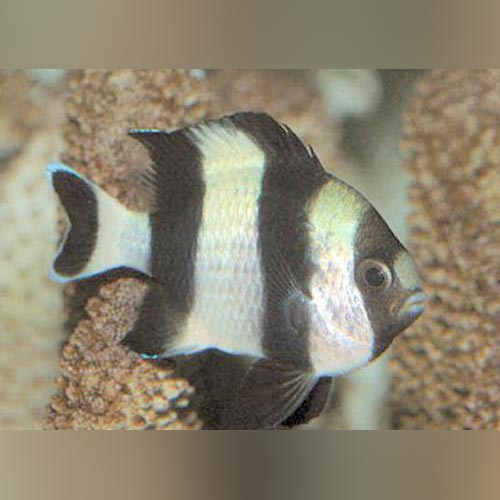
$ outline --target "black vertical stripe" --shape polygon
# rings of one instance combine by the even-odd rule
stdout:
[[[366,259],[373,259],[385,263],[394,275],[393,265],[400,252],[406,251],[389,227],[374,208],[370,207],[363,216],[357,229],[355,244],[355,268],[358,269],[359,264]],[[390,344],[394,338],[406,325],[395,319],[388,309],[391,304],[389,292],[382,293],[376,289],[372,289],[365,284],[362,277],[356,272],[356,279],[358,286],[362,293],[364,303],[375,337],[373,352],[373,357],[380,355]]]
[[[249,133],[265,152],[265,170],[262,183],[258,217],[258,241],[264,285],[264,297],[262,327],[262,347],[267,356],[291,366],[309,368],[311,365],[308,346],[308,318],[302,318],[303,329],[297,334],[291,335],[289,323],[285,317],[284,304],[293,292],[292,280],[276,285],[276,273],[293,274],[293,280],[300,289],[307,292],[312,271],[312,265],[309,259],[309,237],[305,212],[307,204],[330,177],[326,173],[312,151],[307,149],[297,136],[289,129],[282,126],[269,116],[263,114],[245,113],[235,115],[230,119],[234,124]]]
[[[151,228],[151,257],[152,275],[157,283],[148,291],[142,308],[133,329],[123,342],[140,353],[151,355],[168,354],[169,343],[179,332],[180,327],[187,319],[194,300],[194,272],[198,235],[202,219],[203,201],[205,188],[203,179],[201,154],[199,150],[187,136],[185,129],[170,133],[149,131],[135,131],[130,134],[141,142],[148,148],[153,164],[153,174],[148,176],[148,182],[152,184],[155,190],[155,203],[156,211],[150,216]]]

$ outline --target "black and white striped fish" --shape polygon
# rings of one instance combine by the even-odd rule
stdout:
[[[320,378],[338,376],[365,364],[385,350],[396,335],[412,323],[423,311],[425,298],[411,257],[368,201],[347,184],[325,172],[311,148],[307,148],[292,131],[265,114],[242,113],[176,131],[134,130],[129,134],[147,147],[153,164],[145,177],[154,191],[154,213],[130,212],[104,191],[65,165],[57,163],[48,166],[48,175],[69,216],[70,227],[52,268],[55,281],[64,282],[86,278],[119,267],[129,267],[154,278],[134,327],[123,342],[146,357],[170,357],[214,349],[248,359],[248,370],[236,386],[234,400],[222,408],[221,426],[228,428],[251,428],[274,427],[291,415],[303,402]]]

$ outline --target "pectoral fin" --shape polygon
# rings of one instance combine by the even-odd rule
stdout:
[[[306,423],[314,418],[319,416],[329,401],[332,390],[333,383],[331,377],[323,377],[318,380],[316,384],[302,403],[292,415],[282,422],[282,425],[286,427],[292,427]]]

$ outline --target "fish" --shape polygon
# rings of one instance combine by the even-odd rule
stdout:
[[[325,170],[314,151],[287,126],[264,113],[242,112],[176,130],[136,129],[128,131],[129,136],[139,141],[149,154],[150,165],[144,166],[143,182],[155,208],[147,212],[131,211],[69,166],[57,162],[47,165],[47,175],[68,216],[68,227],[49,274],[59,284],[87,278],[125,267],[143,274],[151,282],[137,318],[122,343],[148,360],[182,357],[214,350],[244,362],[240,377],[227,381],[232,395],[216,406],[218,429],[274,429],[293,415],[321,385],[321,400],[325,400],[324,380],[331,380],[367,364],[386,350],[394,339],[423,313],[426,300],[413,259],[371,203],[351,186]]]

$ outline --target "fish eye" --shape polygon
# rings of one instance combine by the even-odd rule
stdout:
[[[367,259],[361,263],[360,270],[360,274],[364,282],[370,287],[376,289],[385,289],[389,287],[392,281],[392,275],[388,267],[384,263],[370,259]]]

